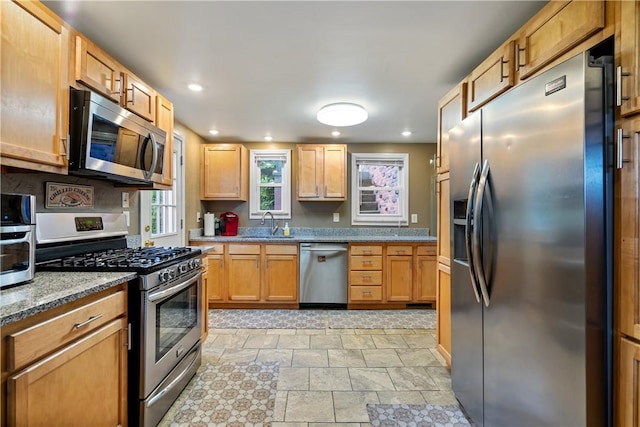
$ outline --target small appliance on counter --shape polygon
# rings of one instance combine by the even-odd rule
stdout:
[[[0,288],[33,280],[35,272],[35,206],[36,200],[34,195],[1,193],[0,258]]]
[[[224,224],[223,230],[221,233],[222,236],[236,236],[238,229],[238,215],[232,212],[225,212],[220,215],[221,220]]]

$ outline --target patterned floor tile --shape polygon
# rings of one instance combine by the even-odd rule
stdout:
[[[367,404],[367,409],[370,420],[372,426],[377,427],[393,426],[402,427],[428,426],[437,427],[460,427],[473,425],[465,416],[458,405],[436,405],[432,404],[422,405],[394,404]]]
[[[204,364],[190,385],[181,394],[172,408],[165,416],[159,425],[163,427],[171,427],[224,425],[230,427],[250,426],[257,427],[268,426],[273,420],[273,416],[279,367],[277,363],[252,363],[243,364]]]

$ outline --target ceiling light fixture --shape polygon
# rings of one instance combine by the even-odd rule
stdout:
[[[198,92],[203,90],[203,88],[202,86],[198,84],[192,83],[193,84],[189,84],[188,87],[191,91]]]
[[[269,135],[268,135],[264,137],[264,140],[268,142],[271,142],[273,139],[273,137]]]
[[[335,130],[331,132],[331,135],[334,137],[339,137],[341,133],[340,131],[336,130]]]
[[[362,123],[368,119],[368,113],[362,106],[351,103],[334,103],[322,107],[317,113],[317,120],[322,123],[327,125],[339,127],[352,126]]]
[[[209,130],[209,132],[210,134],[215,136],[219,134],[219,131],[215,129],[213,129]]]
[[[412,132],[408,130],[406,130],[402,132],[402,136],[407,137],[411,136],[412,134]]]

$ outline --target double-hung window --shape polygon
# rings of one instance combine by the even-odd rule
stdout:
[[[275,218],[286,219],[291,219],[291,150],[250,150],[250,219],[260,219],[265,212],[270,211]]]
[[[409,170],[408,153],[352,153],[352,225],[368,225],[393,226],[408,225],[408,184]]]

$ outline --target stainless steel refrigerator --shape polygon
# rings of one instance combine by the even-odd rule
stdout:
[[[466,413],[480,426],[551,426],[556,427],[610,425],[611,389],[611,214],[612,186],[608,152],[612,133],[612,111],[610,107],[611,43],[572,58],[509,91],[470,116],[450,132],[450,161],[452,257],[451,274],[452,387]]]

